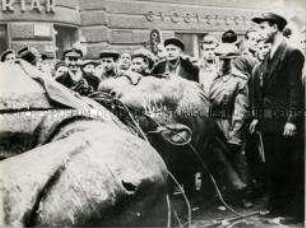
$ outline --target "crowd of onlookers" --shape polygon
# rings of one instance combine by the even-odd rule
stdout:
[[[260,93],[260,98],[255,96],[258,91],[251,91],[255,88],[266,89],[266,85],[270,86],[270,78],[279,62],[287,62],[284,50],[283,43],[290,43],[291,31],[285,27],[286,23],[284,19],[274,14],[253,20],[260,26],[256,29],[252,28],[248,29],[242,39],[232,30],[225,31],[220,38],[212,34],[206,34],[201,41],[200,46],[201,50],[199,59],[184,54],[186,44],[177,38],[169,38],[158,45],[158,51],[156,55],[144,48],[130,52],[126,51],[120,52],[110,49],[102,50],[97,59],[86,59],[81,48],[72,47],[64,51],[62,58],[54,64],[50,64],[47,56],[38,52],[35,48],[27,47],[22,49],[16,53],[12,50],[8,50],[1,55],[1,63],[14,65],[16,58],[21,58],[33,64],[40,70],[68,88],[85,96],[99,90],[99,86],[106,78],[127,77],[135,86],[142,77],[150,75],[163,78],[179,77],[200,83],[204,92],[211,104],[211,109],[216,113],[226,113],[225,117],[217,114],[215,119],[226,139],[233,158],[234,165],[246,186],[259,183],[264,172],[257,167],[262,165],[264,158],[256,165],[250,182],[250,175],[246,173],[243,167],[247,160],[254,165],[254,161],[250,161],[245,152],[248,148],[251,151],[258,146],[246,141],[246,127],[250,134],[254,133],[260,117],[254,115],[254,119],[249,123],[245,123],[248,109],[257,98],[264,104],[269,100],[271,108],[278,92],[281,100],[286,104],[287,100],[291,104],[291,89],[294,97],[303,96],[295,94],[294,88],[284,89],[285,85],[281,78],[276,78],[272,87],[264,93]],[[295,66],[294,62],[304,50],[297,53],[298,57],[288,60],[293,68],[292,72],[298,71],[297,75],[291,75],[288,80],[288,86],[295,86],[297,82],[302,81],[301,64]],[[284,122],[284,136],[291,137],[295,135],[298,127],[290,116],[288,123]],[[277,144],[277,140],[264,132],[263,143],[269,156],[271,145]],[[273,159],[267,163],[273,167],[278,162]],[[276,141],[270,145],[265,140],[269,138]],[[271,178],[275,178],[274,170],[270,170]],[[270,184],[275,188],[276,183],[270,180]],[[287,69],[279,68],[278,74]],[[276,91],[272,89],[277,87],[280,91]],[[282,169],[280,164],[276,169]]]
[[[158,44],[158,52],[156,55],[144,48],[133,51],[117,51],[113,49],[104,49],[96,59],[87,59],[84,55],[83,48],[76,47],[72,47],[64,51],[62,58],[54,61],[54,59],[50,60],[45,54],[41,53],[34,47],[26,47],[16,52],[10,49],[6,50],[1,56],[1,63],[13,63],[18,58],[22,58],[28,60],[43,72],[49,75],[61,84],[82,94],[97,90],[100,83],[104,79],[112,77],[118,77],[124,75],[132,78],[136,75],[142,76],[151,75],[163,75],[172,74],[178,67],[186,69],[183,77],[200,83],[204,88],[209,89],[211,79],[208,75],[215,74],[219,68],[218,59],[216,55],[216,50],[219,44],[233,43],[239,54],[233,62],[234,67],[250,78],[253,68],[258,62],[263,61],[265,55],[269,52],[271,44],[263,40],[255,29],[251,28],[246,31],[244,38],[240,38],[233,30],[229,30],[223,33],[221,39],[209,33],[204,36],[200,43],[200,56],[198,59],[184,54],[185,44],[180,40],[176,38],[167,39],[164,43]],[[291,33],[291,29],[284,29],[284,35],[290,40]],[[176,61],[180,56],[181,60],[172,65],[171,60]],[[167,67],[163,66],[163,62],[167,62]]]

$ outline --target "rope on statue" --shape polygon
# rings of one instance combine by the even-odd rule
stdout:
[[[89,95],[88,97],[94,100],[108,109],[119,118],[122,122],[126,124],[127,120],[126,119],[127,116],[131,119],[132,123],[137,130],[139,135],[146,141],[150,143],[146,135],[141,128],[138,123],[133,114],[133,111],[123,103],[119,100],[111,96],[110,94],[101,92],[97,92]],[[183,197],[187,207],[187,227],[191,227],[192,216],[191,209],[191,205],[182,187],[172,173],[167,169],[167,173],[168,173],[170,178],[172,179],[179,189],[182,194]],[[170,199],[168,195],[167,196],[168,212],[168,216],[167,227],[171,227],[172,213]],[[178,217],[175,210],[174,211],[175,215],[179,222],[181,227],[183,227],[182,226]],[[150,117],[146,116],[146,117],[151,119],[152,120]],[[129,123],[128,126],[132,126]],[[122,120],[122,117],[126,117],[124,118]]]

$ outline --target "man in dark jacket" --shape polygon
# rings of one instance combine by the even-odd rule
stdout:
[[[83,57],[83,53],[80,49],[74,48],[70,48],[65,51],[63,55],[63,59],[68,69],[69,70],[62,75],[58,77],[55,77],[55,80],[63,85],[68,88],[80,94],[81,95],[87,95],[91,93],[92,91],[92,87],[88,85],[88,81],[84,78],[84,74],[81,69],[81,62]]]
[[[184,44],[180,39],[176,38],[171,38],[164,41],[164,45],[167,53],[166,60],[162,61],[155,66],[152,72],[152,74],[157,75],[165,75],[170,77],[174,77],[178,76],[186,79],[194,81],[199,82],[199,71],[198,67],[194,66],[188,59],[183,59],[182,57],[182,53],[183,53],[185,49],[185,45]]]
[[[303,219],[304,213],[304,188],[303,178],[304,122],[303,114],[304,106],[304,91],[301,78],[304,61],[304,56],[300,51],[289,46],[283,36],[282,31],[287,23],[286,19],[278,15],[271,13],[266,13],[259,17],[253,18],[253,21],[259,25],[259,30],[264,40],[271,43],[271,49],[270,54],[266,56],[264,60],[254,71],[251,84],[252,92],[252,101],[254,109],[255,118],[250,126],[250,132],[252,133],[257,129],[262,133],[268,178],[269,196],[269,208],[272,216],[289,216],[293,218]]]

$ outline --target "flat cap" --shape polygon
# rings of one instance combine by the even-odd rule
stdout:
[[[278,25],[279,30],[282,31],[285,27],[287,24],[287,20],[283,17],[277,14],[273,13],[264,13],[260,15],[260,16],[252,18],[252,21],[258,24],[265,21],[272,22]]]
[[[154,63],[154,57],[153,52],[152,54],[149,50],[143,49],[139,49],[135,51],[134,51],[131,56],[132,59],[139,57],[145,59],[143,60],[147,61],[150,69],[153,67]]]
[[[38,52],[36,48],[32,48],[27,46],[28,47],[25,47],[19,50],[17,54],[18,54],[18,57],[34,65],[35,65],[35,64],[38,59]]]
[[[176,46],[182,49],[183,52],[185,49],[185,44],[179,39],[175,37],[167,39],[164,41],[164,45],[165,47],[171,44]]]
[[[77,57],[81,58],[83,57],[83,53],[82,50],[73,47],[73,48],[66,49],[63,54],[63,57]]]
[[[60,61],[56,63],[55,66],[55,70],[56,70],[61,67],[67,67],[65,63],[65,62]]]
[[[239,56],[239,51],[236,45],[232,43],[220,43],[218,47],[215,50],[215,55],[223,58],[231,58]]]
[[[121,54],[117,51],[113,50],[104,50],[106,51],[102,51],[99,56],[99,58],[112,58],[116,61],[119,59],[120,55]]]
[[[100,64],[97,62],[97,61],[89,59],[90,60],[84,60],[81,65],[83,66],[81,67],[84,67],[88,65],[92,65],[96,66]]]
[[[7,50],[3,52],[0,58],[1,63],[2,62],[5,62],[5,59],[7,55],[11,54],[15,54],[15,51],[11,49],[7,49]]]

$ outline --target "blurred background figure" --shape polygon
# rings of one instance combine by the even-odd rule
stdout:
[[[0,59],[1,62],[4,63],[14,64],[14,63],[16,59],[16,54],[14,50],[10,49],[9,49],[5,51],[4,51],[1,56]]]
[[[35,66],[37,66],[37,63],[39,59],[39,53],[37,49],[33,47],[28,47],[28,46],[21,49],[17,52],[17,57],[22,59]]]
[[[262,62],[267,54],[270,52],[271,48],[271,43],[265,42],[264,40],[260,40],[257,45],[257,51],[256,56],[259,61]]]
[[[221,39],[222,43],[228,43],[237,44],[238,40],[238,37],[236,33],[231,29],[226,31],[222,34]]]
[[[132,61],[131,58],[131,54],[128,52],[123,52],[120,57],[118,65],[119,65],[119,70],[124,71],[126,71],[130,69]]]
[[[217,66],[216,62],[217,60],[215,54],[215,50],[218,45],[218,41],[216,37],[210,34],[207,34],[203,39],[201,43],[201,56],[197,64],[200,70],[199,75],[199,81],[201,85],[202,85],[205,92],[208,93],[210,86],[216,75],[217,70]]]
[[[292,35],[292,30],[290,28],[286,27],[287,28],[284,28],[283,32],[283,36],[287,38],[288,39],[290,39]]]
[[[167,53],[165,48],[163,44],[164,43],[159,43],[157,46],[158,50],[157,57],[158,57],[158,61],[161,61],[166,60]]]
[[[60,61],[56,63],[55,66],[55,70],[54,79],[60,78],[64,76],[69,70],[65,63],[65,62]]]
[[[118,73],[118,61],[120,57],[120,55],[117,51],[113,50],[108,50],[101,52],[99,56],[101,63],[96,71],[97,76],[102,80],[108,78],[113,77],[117,77]]]
[[[151,54],[148,50],[144,49],[139,49],[132,54],[132,62],[131,71],[135,72],[144,76],[150,75],[152,69],[154,64],[154,62],[152,58],[153,54]]]
[[[245,37],[244,46],[240,56],[238,56],[234,59],[232,63],[234,68],[235,68],[240,71],[245,75],[246,75],[250,78],[253,70],[258,61],[256,57],[257,46],[257,42],[259,38],[258,34],[255,30],[251,29],[250,29],[246,31]],[[221,38],[223,43],[229,43],[233,44],[237,46],[239,42],[237,34],[232,30],[228,30],[222,34],[222,38]]]
[[[40,54],[39,53],[38,58],[36,65],[39,70],[46,74],[50,76],[52,75],[52,69],[55,67],[52,67],[52,62],[48,60],[48,56],[45,54]]]
[[[92,60],[84,60],[81,66],[81,68],[83,72],[83,76],[91,87],[92,87],[95,92],[98,88],[100,81],[99,76],[98,78],[95,74],[95,69],[98,64],[96,61]]]

